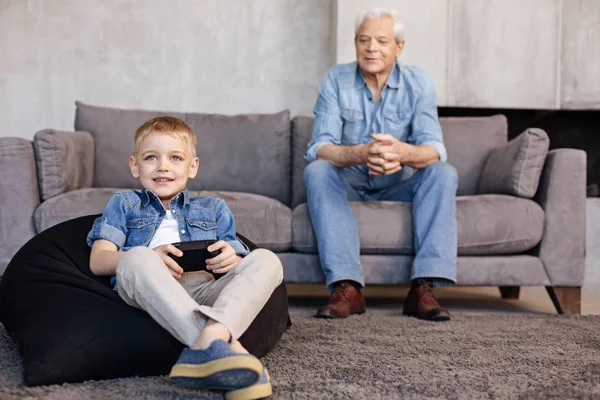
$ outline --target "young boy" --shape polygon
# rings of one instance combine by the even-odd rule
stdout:
[[[138,128],[135,134],[132,155],[129,160],[131,174],[140,180],[142,191],[126,190],[114,193],[102,214],[94,223],[86,241],[91,246],[90,269],[95,275],[110,275],[118,293],[127,304],[144,310],[176,338],[187,346],[172,369],[170,376],[173,382],[189,387],[225,390],[227,399],[253,399],[268,396],[272,391],[268,373],[257,358],[249,354],[237,340],[249,326],[276,288],[282,281],[282,266],[277,256],[268,250],[258,249],[250,253],[247,247],[237,239],[235,222],[231,211],[222,199],[206,197],[189,198],[186,186],[187,180],[196,176],[199,163],[195,150],[196,136],[184,122],[174,117],[163,116],[151,119]],[[217,240],[207,250],[221,252],[216,257],[206,260],[206,268],[214,273],[226,274],[216,281],[207,271],[185,272],[169,254],[181,257],[182,251],[169,244],[184,240]]]

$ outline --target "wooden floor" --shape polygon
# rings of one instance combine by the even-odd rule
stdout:
[[[544,287],[521,287],[520,298],[516,300],[503,300],[497,287],[454,287],[435,289],[436,293],[444,307],[451,310],[464,311],[483,311],[487,310],[513,312],[526,312],[557,313],[548,294]],[[385,310],[401,308],[403,299],[408,291],[408,286],[367,286],[364,291],[369,311]],[[291,307],[311,309],[325,303],[328,295],[323,285],[317,284],[287,284]],[[600,291],[594,291],[583,289],[582,294],[582,302],[581,306],[583,315],[600,315]]]

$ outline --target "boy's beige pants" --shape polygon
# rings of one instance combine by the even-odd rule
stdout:
[[[230,332],[233,340],[237,340],[245,331],[263,307],[277,286],[282,282],[283,274],[281,262],[275,254],[265,249],[258,249],[251,252],[232,270],[218,280],[214,280],[211,274],[204,271],[184,273],[180,280],[175,279],[156,252],[146,247],[135,247],[127,252],[118,263],[116,272],[118,292],[121,298],[129,305],[146,311],[156,321],[176,338],[191,348],[196,342],[209,318],[223,324]]]

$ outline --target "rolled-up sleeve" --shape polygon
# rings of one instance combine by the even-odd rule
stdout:
[[[237,238],[235,221],[232,213],[230,209],[227,205],[224,200],[221,199],[217,206],[216,212],[217,234],[217,240],[223,240],[230,244],[231,246],[238,255],[243,256],[247,255],[250,251],[248,247]]]
[[[445,147],[444,144],[434,140],[427,140],[420,143],[415,143],[415,145],[427,145],[432,147],[436,149],[439,155],[439,158],[441,162],[446,162],[447,160],[447,152]]]
[[[124,247],[127,237],[126,216],[128,208],[126,203],[121,194],[115,193],[110,199],[105,208],[102,215],[94,221],[92,228],[87,237],[87,244],[92,248],[94,241],[100,239],[107,240],[115,244],[119,248]]]
[[[342,119],[340,113],[338,98],[338,88],[333,78],[333,72],[331,69],[324,77],[319,89],[319,95],[315,106],[313,110],[315,117],[313,126],[312,139],[308,145],[308,149],[305,155],[305,159],[311,162],[316,160],[320,149],[323,145],[330,144],[338,145],[341,143],[342,127]]]
[[[427,145],[436,149],[439,155],[439,159],[443,162],[447,161],[447,152],[444,145],[442,131],[438,117],[435,91],[431,80],[424,71],[420,71],[419,78],[421,85],[421,94],[417,102],[411,124],[411,133],[407,141],[411,144],[416,145]]]

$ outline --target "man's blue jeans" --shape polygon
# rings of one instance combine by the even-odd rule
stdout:
[[[325,275],[327,288],[332,292],[335,282],[342,280],[350,280],[364,286],[364,280],[360,258],[360,245],[356,219],[348,201],[393,201],[412,202],[414,233],[415,256],[412,267],[411,279],[424,278],[432,278],[436,287],[456,282],[457,240],[456,203],[456,192],[458,184],[458,176],[456,170],[449,163],[437,162],[415,172],[413,176],[389,188],[373,192],[357,191],[341,169],[324,160],[312,161],[304,170],[304,180],[307,190],[309,213],[317,241],[321,266]]]

